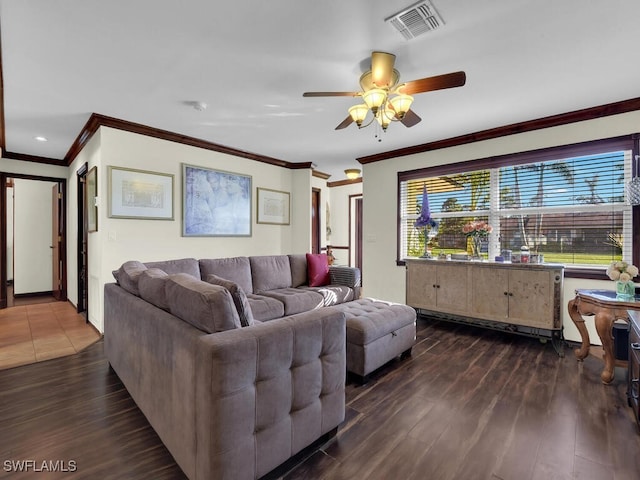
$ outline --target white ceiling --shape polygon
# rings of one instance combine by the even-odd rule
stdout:
[[[640,96],[640,0],[432,0],[446,23],[445,27],[407,42],[383,20],[411,4],[413,0],[216,0],[0,0],[6,151],[62,159],[92,112],[179,133],[238,149],[291,162],[313,162],[333,180],[344,179],[344,168],[360,167],[355,158]],[[424,120],[410,129],[394,123],[377,143],[374,128],[334,130],[356,101],[351,97],[302,98],[303,91],[358,91],[358,79],[373,49],[397,54],[396,67],[405,81],[462,70],[468,75],[463,87],[415,95],[413,109]],[[208,109],[199,112],[188,104],[194,101],[206,102]],[[49,138],[46,144],[33,140],[38,134]]]

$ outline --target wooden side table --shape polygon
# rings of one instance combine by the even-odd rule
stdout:
[[[613,382],[614,377],[615,359],[613,349],[613,337],[612,333],[613,323],[619,319],[629,322],[628,310],[640,310],[640,296],[636,296],[634,300],[625,301],[617,299],[615,291],[603,290],[576,290],[576,297],[568,303],[568,311],[571,318],[580,333],[582,341],[580,348],[574,350],[576,358],[581,361],[589,354],[590,340],[583,316],[594,316],[596,329],[604,350],[604,368],[601,374],[601,381],[606,384]]]

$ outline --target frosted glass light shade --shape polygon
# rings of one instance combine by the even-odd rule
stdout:
[[[386,100],[387,94],[386,90],[375,88],[368,91],[363,94],[363,100],[370,110],[371,109],[375,116],[377,112],[378,108],[384,104]]]
[[[381,109],[383,110],[379,110],[375,118],[381,126],[384,131],[385,131],[392,120],[393,119],[389,117],[390,114],[393,118],[394,114],[390,109]]]
[[[359,169],[347,169],[346,168],[345,173],[348,179],[355,179],[359,177],[361,172],[361,170]]]
[[[402,119],[406,113],[410,108],[413,101],[413,97],[409,95],[399,94],[390,99],[389,102],[392,106],[398,118]]]
[[[349,108],[348,112],[351,117],[356,124],[357,124],[359,128],[362,124],[369,110],[368,106],[365,104],[359,104]]]

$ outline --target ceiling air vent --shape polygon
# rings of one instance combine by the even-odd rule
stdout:
[[[424,0],[384,20],[401,33],[406,40],[410,40],[418,36],[436,29],[444,25],[444,21],[430,1]]]

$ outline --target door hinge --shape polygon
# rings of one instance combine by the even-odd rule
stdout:
[[[62,194],[60,191],[58,194],[58,199],[62,199]]]

